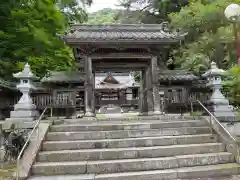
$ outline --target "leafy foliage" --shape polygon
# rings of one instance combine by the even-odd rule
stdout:
[[[232,101],[235,105],[239,105],[240,101],[240,88],[239,83],[240,71],[239,67],[233,67],[236,63],[236,58],[235,45],[233,37],[233,29],[232,25],[227,20],[224,15],[224,10],[229,4],[234,3],[240,4],[240,0],[229,1],[231,0],[219,0],[209,1],[191,0],[188,6],[183,7],[179,13],[174,13],[170,14],[171,24],[173,28],[179,28],[183,30],[188,32],[188,36],[186,37],[185,44],[178,49],[173,52],[174,59],[174,63],[179,67],[185,69],[193,71],[198,74],[200,74],[208,68],[209,68],[210,61],[215,61],[220,68],[228,70],[228,79],[225,84],[225,89]]]
[[[224,86],[227,90],[227,91],[229,94],[231,99],[230,99],[234,104],[238,104],[239,106],[240,100],[240,68],[239,66],[235,66],[231,68],[228,72],[228,78],[229,78],[228,80],[224,82]]]
[[[81,23],[87,20],[88,15],[87,14],[84,8],[85,6],[89,6],[92,4],[93,0],[55,0],[54,4],[56,4],[60,10],[65,16],[67,18],[67,22],[76,22]]]
[[[12,77],[12,73],[18,71],[21,66],[19,62],[24,62],[28,61],[32,66],[33,71],[37,73],[38,76],[42,77],[49,70],[64,69],[73,68],[74,61],[71,50],[56,36],[56,33],[63,33],[69,22],[71,20],[75,17],[75,21],[79,20],[80,16],[76,19],[77,14],[73,12],[75,0],[56,1],[48,0],[24,0],[20,1],[10,0],[6,0],[0,3],[0,18],[1,22],[0,31],[0,76],[6,79],[10,79]],[[69,17],[69,10],[72,17]]]
[[[89,14],[87,23],[90,24],[112,24],[117,23],[116,17],[118,10],[114,10],[109,8],[104,8],[106,9],[103,9],[99,11]]]
[[[188,6],[182,8],[179,13],[172,13],[170,16],[171,20],[171,24],[173,28],[179,28],[183,30],[188,32],[188,36],[186,37],[185,44],[181,46],[178,50],[173,52],[176,64],[181,66],[181,68],[189,69],[190,70],[194,69],[195,73],[199,73],[208,68],[209,61],[216,61],[220,68],[228,69],[234,63],[232,58],[234,53],[233,32],[232,25],[228,22],[224,16],[224,10],[229,3],[230,5],[230,1],[226,0],[205,1],[194,0],[190,1]],[[199,59],[196,65],[196,56],[199,58],[199,56],[203,57]],[[235,0],[236,3],[240,3],[240,0]]]
[[[169,19],[168,14],[174,12],[179,12],[181,8],[182,7],[187,5],[189,0],[139,0],[120,0],[120,6],[124,7],[126,11],[120,12],[119,17],[119,19],[121,19],[124,21],[129,21],[133,23],[149,23],[147,24],[156,23],[160,23],[164,21],[168,21]]]

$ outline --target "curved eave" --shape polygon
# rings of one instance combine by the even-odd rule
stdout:
[[[12,82],[5,81],[0,79],[0,88],[8,89],[14,91],[18,91],[17,87],[16,89],[17,84]]]
[[[42,81],[43,84],[77,84],[84,83],[84,81]]]
[[[110,43],[115,44],[122,43],[127,44],[131,43],[146,44],[157,44],[161,45],[166,44],[174,44],[178,43],[183,40],[184,40],[184,38],[174,39],[163,39],[159,40],[159,39],[154,40],[154,39],[149,40],[149,39],[144,40],[128,39],[123,39],[105,40],[101,40],[93,39],[91,40],[79,39],[65,36],[63,39],[66,43],[70,45],[83,44],[108,44]]]
[[[0,89],[3,88],[3,89],[7,89],[13,91],[17,91],[19,90],[15,87],[12,87],[1,84],[0,85]]]
[[[173,76],[167,75],[169,76],[164,76],[158,77],[158,80],[162,82],[169,81],[173,82],[177,82],[186,81],[184,82],[190,81],[194,81],[199,79],[200,78],[193,75],[171,75]]]
[[[164,82],[174,82],[172,83],[177,82],[191,82],[195,80],[196,79],[163,79],[165,80],[160,79],[157,81]]]

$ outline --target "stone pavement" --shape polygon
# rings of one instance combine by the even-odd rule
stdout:
[[[92,177],[86,177],[82,179],[83,178],[77,179],[77,176],[69,176],[69,179],[66,179],[66,175],[65,177],[57,176],[54,177],[54,178],[51,176],[47,177],[46,179],[46,177],[42,177],[34,178],[34,180],[86,180]],[[229,177],[230,176],[226,177],[222,177],[208,178],[202,178],[186,179],[176,179],[179,180],[240,180],[240,175],[236,175]],[[12,180],[12,178],[1,178],[0,176],[0,180]]]
[[[207,178],[208,177],[204,178],[200,178],[188,179],[176,179],[179,180],[240,180],[240,175],[235,175],[226,177],[221,177]]]

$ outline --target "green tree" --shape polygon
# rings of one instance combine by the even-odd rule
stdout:
[[[232,103],[239,106],[240,102],[240,67],[238,66],[234,66],[236,67],[233,67],[227,72],[228,78],[229,79],[224,82],[224,86],[226,90],[229,94],[229,97]]]
[[[59,10],[59,6],[56,6],[56,2],[51,0],[24,0],[20,1],[6,0],[0,3],[0,18],[1,22],[0,31],[0,70],[0,76],[6,79],[10,79],[12,77],[12,73],[19,70],[19,61],[23,62],[28,61],[32,65],[32,69],[36,72],[38,76],[42,77],[48,70],[52,70],[73,68],[74,62],[71,50],[65,45],[63,41],[56,36],[56,33],[63,33],[69,21],[65,13],[62,12],[64,5]],[[68,13],[68,8],[64,10]],[[63,1],[67,3],[71,1]]]
[[[89,14],[87,24],[112,24],[117,23],[116,17],[118,10],[110,9],[111,8],[106,8],[104,9],[103,9],[99,11]]]
[[[85,10],[85,6],[89,6],[92,4],[93,0],[54,0],[54,4],[56,4],[60,10],[65,16],[67,18],[67,22],[73,22],[82,23],[86,21],[88,16]]]
[[[224,15],[224,10],[229,4],[234,3],[240,4],[240,0],[218,0],[210,1],[191,0],[188,6],[182,8],[179,13],[173,13],[169,16],[171,20],[171,24],[173,28],[178,28],[188,32],[185,42],[181,47],[173,52],[174,58],[174,62],[178,67],[189,70],[193,71],[198,74],[200,74],[208,68],[211,61],[215,61],[221,69],[222,68],[228,70],[228,79],[225,83],[225,89],[229,95],[231,99],[230,100],[236,105],[240,103],[240,88],[239,83],[240,71],[239,67],[233,66],[236,65],[236,58],[233,36],[233,29],[232,25],[227,20]]]
[[[224,16],[224,10],[228,4],[233,3],[240,3],[239,0],[232,1],[226,0],[205,1],[195,0],[191,0],[188,6],[182,8],[179,13],[174,13],[170,14],[171,22],[172,27],[181,29],[188,32],[185,42],[180,48],[173,52],[174,56],[175,62],[179,67],[186,69],[193,70],[197,73],[199,73],[205,70],[209,67],[209,61],[215,61],[221,69],[222,68],[227,69],[232,66],[233,62],[232,55],[234,51],[233,34],[232,25],[228,22]]]
[[[122,19],[122,22],[143,23],[149,23],[147,24],[156,23],[160,23],[164,21],[168,21],[169,19],[168,14],[174,12],[178,12],[180,11],[182,7],[186,6],[188,4],[188,0],[137,0],[119,0],[120,6],[124,7],[125,11],[121,11],[118,16],[121,21]]]

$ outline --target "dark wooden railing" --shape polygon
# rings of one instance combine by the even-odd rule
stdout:
[[[50,94],[35,94],[32,96],[33,102],[37,107],[37,109],[43,110],[46,106],[51,107],[75,107],[77,106],[76,102],[76,98],[77,97],[73,96],[72,92],[68,92],[70,93],[67,93],[63,96],[54,96]],[[198,100],[205,104],[210,98],[210,93],[192,92],[188,94],[180,91],[172,91],[174,92],[169,92],[164,94],[165,104],[167,106],[177,104],[190,104],[190,102],[196,101]],[[96,106],[111,104],[128,105],[132,105],[137,106],[138,104],[139,99],[135,99],[131,100],[125,100],[124,102],[120,102],[117,100],[102,100],[97,103],[96,101]],[[0,97],[0,109],[8,108],[12,108],[18,101],[20,97],[6,98],[8,97]],[[84,99],[81,99],[79,104],[80,104],[84,107]]]

